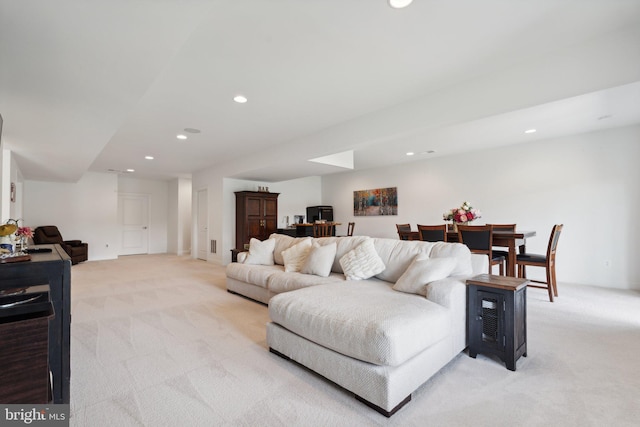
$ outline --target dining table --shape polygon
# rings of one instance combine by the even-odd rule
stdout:
[[[498,230],[493,230],[492,246],[497,247],[503,247],[508,248],[508,253],[506,261],[506,269],[505,273],[507,276],[516,277],[516,256],[517,258],[516,248],[518,248],[520,253],[526,253],[526,239],[537,236],[535,231],[524,231],[518,230],[514,231]],[[458,242],[458,234],[454,231],[447,231],[447,242]]]

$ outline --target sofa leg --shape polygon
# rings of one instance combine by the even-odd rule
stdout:
[[[287,356],[270,347],[269,346],[269,351],[274,354],[281,357],[282,358],[288,361],[292,360]]]
[[[406,397],[406,398],[393,408],[389,411],[386,410],[372,403],[357,395],[354,395],[357,400],[361,402],[380,413],[388,418],[395,414],[399,410],[404,406],[411,401],[411,394]]]

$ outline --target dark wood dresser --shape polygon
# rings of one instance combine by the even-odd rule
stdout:
[[[40,245],[35,248],[51,249],[52,252],[32,253],[29,261],[0,264],[0,289],[27,287],[35,285],[48,285],[55,316],[49,321],[48,348],[49,368],[53,378],[53,403],[60,404],[68,404],[70,399],[70,348],[71,298],[70,291],[71,260],[64,250],[58,245]]]

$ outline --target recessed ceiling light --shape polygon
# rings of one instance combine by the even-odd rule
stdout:
[[[177,135],[177,139],[184,140],[188,139],[187,138],[187,136],[182,134],[178,134],[180,135]]]
[[[412,156],[416,153],[412,152],[407,152],[406,155],[408,156]]]
[[[529,129],[524,132],[527,134],[535,133],[536,131],[536,129]]]
[[[413,0],[389,0],[389,5],[393,8],[398,9],[403,8],[407,6],[412,3]]]
[[[237,95],[233,98],[235,102],[240,103],[246,103],[248,100],[245,96],[241,95]]]
[[[126,172],[133,173],[131,172],[135,172],[135,170],[130,168],[131,169],[127,169]]]
[[[603,120],[608,119],[612,117],[612,115],[604,115],[597,118],[599,120]]]
[[[196,134],[202,132],[198,129],[192,128],[185,128],[184,131],[189,133],[193,133]]]
[[[145,159],[149,160],[153,160],[155,158],[152,156],[148,156],[150,155],[146,156],[145,155]]]

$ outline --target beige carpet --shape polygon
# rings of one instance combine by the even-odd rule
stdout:
[[[480,355],[474,360],[463,353],[413,394],[413,401],[391,418],[385,418],[354,399],[351,394],[310,372],[268,352],[265,340],[266,307],[224,291],[224,268],[187,258],[168,255],[122,257],[118,260],[80,263],[72,268],[71,426],[379,426],[635,426],[640,425],[640,293],[559,284],[560,297],[551,305],[544,290],[528,289],[528,357],[519,359],[516,372],[509,371],[499,361]]]

